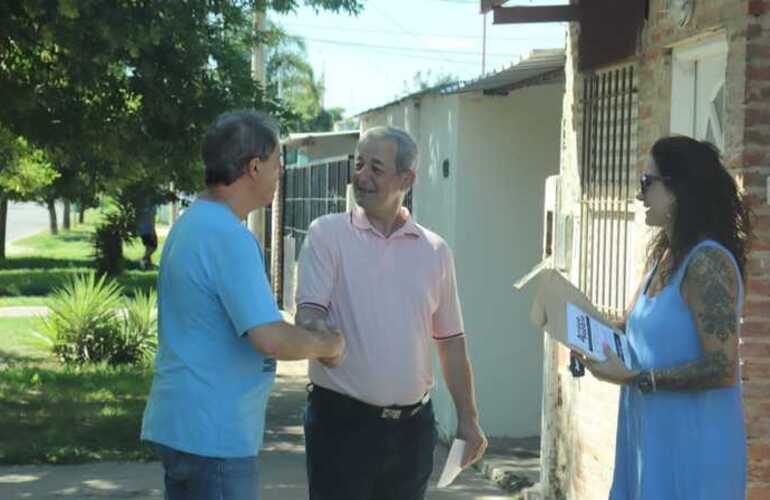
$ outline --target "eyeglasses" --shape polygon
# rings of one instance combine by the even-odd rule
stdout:
[[[642,195],[646,194],[646,192],[651,185],[656,181],[670,181],[671,179],[670,177],[644,173],[640,177],[640,187]]]

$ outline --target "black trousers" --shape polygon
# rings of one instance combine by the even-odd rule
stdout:
[[[373,407],[327,390],[315,390],[309,393],[304,419],[307,473],[311,500],[424,500],[433,465],[433,454],[437,438],[432,402],[428,402],[415,413],[398,419],[382,418]]]

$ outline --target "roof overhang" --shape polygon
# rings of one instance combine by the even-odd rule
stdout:
[[[541,49],[533,51],[519,62],[499,71],[481,76],[473,80],[444,84],[409,95],[377,107],[368,109],[356,115],[360,117],[389,108],[407,101],[418,103],[420,98],[427,96],[442,96],[475,92],[480,92],[485,95],[506,95],[518,89],[563,81],[566,57],[563,49]]]
[[[281,142],[284,147],[294,147],[309,146],[315,144],[320,139],[322,140],[326,138],[340,138],[349,137],[354,139],[358,138],[360,132],[357,130],[350,130],[346,131],[321,132],[313,133],[297,133],[291,134]]]
[[[481,13],[493,12],[493,24],[508,24],[562,22],[579,22],[581,26],[578,42],[578,70],[584,71],[615,63],[635,55],[638,50],[642,26],[647,14],[648,0],[585,0],[567,5],[533,6],[517,6],[505,7],[506,0],[481,0]]]

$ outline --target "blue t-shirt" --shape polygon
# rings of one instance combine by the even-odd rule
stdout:
[[[282,320],[266,277],[261,250],[257,241],[226,205],[197,199],[174,225],[165,243],[158,280],[159,344],[152,387],[144,415],[141,437],[178,450],[203,456],[227,458],[256,456],[262,444],[266,404],[274,380],[276,363],[255,350],[245,334],[254,327]]]

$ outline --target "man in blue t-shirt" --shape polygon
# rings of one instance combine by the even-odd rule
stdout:
[[[283,322],[265,274],[262,251],[257,240],[242,223],[248,213],[271,202],[282,169],[277,129],[271,117],[253,112],[224,113],[208,128],[202,150],[207,188],[175,223],[164,245],[158,281],[159,344],[152,387],[144,415],[141,438],[153,446],[164,464],[166,499],[202,499],[253,500],[258,498],[257,456],[262,444],[267,399],[275,377],[276,359],[320,359],[332,366],[338,362],[345,348],[341,333],[328,330],[313,332]]]

